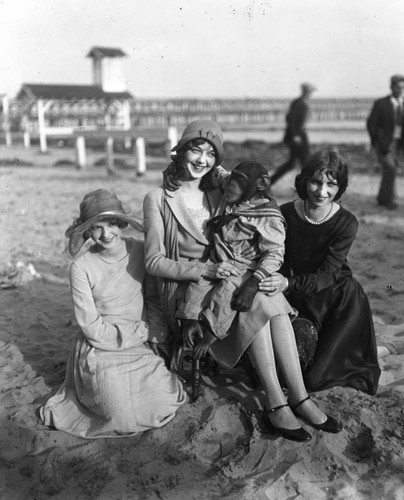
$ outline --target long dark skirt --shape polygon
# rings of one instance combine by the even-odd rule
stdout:
[[[343,277],[335,285],[319,293],[303,298],[294,297],[292,293],[287,296],[290,303],[298,310],[300,315],[312,321],[319,331],[318,342],[313,363],[304,374],[306,388],[310,391],[317,391],[336,386],[351,387],[369,394],[376,394],[380,373],[377,357],[377,350],[372,316],[368,300],[361,285],[352,277]]]

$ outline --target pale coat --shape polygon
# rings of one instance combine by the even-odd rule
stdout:
[[[146,271],[152,275],[173,280],[188,281],[199,281],[204,267],[204,262],[209,257],[210,243],[192,217],[183,199],[180,189],[176,191],[168,191],[160,187],[146,194],[144,200],[143,211],[145,234],[145,257]],[[165,243],[166,222],[163,217],[162,202],[163,192],[170,209],[177,223],[179,262],[168,258]],[[223,193],[220,189],[206,192],[212,218],[215,214]]]
[[[187,282],[197,282],[201,279],[205,261],[209,257],[211,245],[191,216],[189,211],[182,198],[181,189],[173,192],[158,188],[147,194],[144,200],[143,211],[145,234],[145,259],[147,272],[153,275],[171,280],[180,285],[175,298],[177,307],[181,304],[184,295]],[[224,339],[216,342],[211,346],[211,351],[214,356],[222,365],[230,367],[234,366],[253,340],[256,334],[268,321],[268,310],[274,308],[266,294],[257,294],[252,307],[249,311],[240,313],[234,322],[230,334]],[[168,206],[177,223],[178,261],[168,258],[165,239],[168,222],[165,218],[162,202],[163,194],[167,202]],[[222,191],[218,189],[206,192],[211,211],[211,217],[217,215],[222,195]],[[283,297],[284,302],[283,313],[292,313],[292,310]]]

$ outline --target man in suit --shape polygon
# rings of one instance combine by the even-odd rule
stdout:
[[[286,118],[287,125],[284,137],[284,142],[288,147],[290,152],[288,161],[277,168],[271,178],[271,186],[289,171],[293,169],[297,160],[303,164],[306,159],[309,155],[309,143],[307,134],[305,129],[305,125],[309,114],[309,101],[313,93],[316,89],[311,83],[303,83],[301,86],[301,96],[293,101],[290,105]]]
[[[377,199],[378,204],[390,210],[398,209],[398,204],[396,200],[396,178],[399,165],[399,160],[404,148],[404,114],[403,107],[404,75],[393,75],[390,81],[391,94],[375,101],[372,109],[367,121],[367,127],[370,137],[371,143],[375,150],[379,164],[382,168],[382,177]]]

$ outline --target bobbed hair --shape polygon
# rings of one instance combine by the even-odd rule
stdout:
[[[306,200],[308,198],[307,191],[307,181],[318,178],[321,174],[326,173],[327,177],[333,179],[337,182],[339,189],[335,197],[335,201],[339,199],[347,189],[349,175],[348,166],[338,153],[332,150],[321,150],[311,155],[307,160],[302,168],[301,172],[295,177],[295,186],[297,193],[302,200]]]
[[[198,138],[190,141],[183,145],[177,152],[177,154],[171,156],[172,161],[167,170],[173,178],[179,180],[185,176],[187,171],[185,164],[185,158],[186,152],[196,146],[199,146],[205,143],[211,143],[203,138]],[[209,172],[202,177],[199,184],[199,188],[203,191],[208,191],[216,189],[218,186],[217,175],[217,157],[214,166]]]

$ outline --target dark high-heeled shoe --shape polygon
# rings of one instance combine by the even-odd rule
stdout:
[[[262,418],[270,433],[280,433],[281,436],[286,439],[298,442],[310,441],[312,437],[311,434],[301,427],[294,429],[288,429],[274,426],[270,420],[268,413],[272,413],[277,411],[282,408],[288,407],[288,404],[284,404],[273,408],[269,410],[264,410]]]
[[[326,414],[327,420],[320,424],[316,424],[310,421],[305,417],[304,417],[295,410],[305,402],[311,399],[309,395],[298,403],[292,406],[291,408],[294,414],[299,418],[303,420],[309,425],[315,429],[330,433],[335,433],[333,434],[339,433],[342,429],[342,424],[332,417]]]

